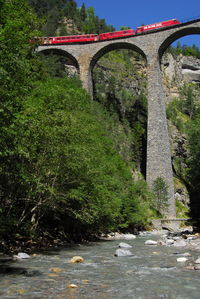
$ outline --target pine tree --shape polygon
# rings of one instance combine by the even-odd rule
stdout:
[[[83,2],[81,9],[80,10],[80,14],[81,20],[83,23],[86,19],[87,17],[85,5]]]

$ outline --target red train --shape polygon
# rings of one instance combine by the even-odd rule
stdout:
[[[134,36],[145,33],[145,32],[150,31],[169,26],[174,26],[180,24],[180,23],[177,19],[173,19],[171,20],[165,21],[148,25],[145,25],[138,27],[135,32],[133,29],[122,30],[113,32],[111,32],[96,34],[74,35],[70,36],[48,37],[35,38],[30,41],[32,42],[38,42],[38,41],[42,44],[48,45],[51,44],[82,43],[101,41],[127,37]]]
[[[42,44],[57,44],[74,43],[80,43],[89,42],[93,42],[98,40],[98,35],[96,34],[87,34],[85,35],[79,35],[67,36],[49,37],[43,37],[39,38]],[[38,40],[38,38],[35,39]]]
[[[136,29],[136,34],[140,34],[147,31],[158,29],[163,27],[172,26],[179,24],[181,23],[176,19],[174,19],[170,20],[161,22],[148,25],[141,26]]]

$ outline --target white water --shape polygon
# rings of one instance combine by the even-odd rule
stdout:
[[[176,260],[178,255],[186,251],[184,248],[178,249],[174,247],[158,246],[150,246],[144,245],[146,238],[142,237],[138,237],[134,240],[124,241],[134,247],[130,249],[134,256],[126,257],[115,257],[114,253],[121,241],[104,241],[58,250],[50,250],[36,255],[27,260],[1,263],[0,280],[0,298],[21,298],[38,299],[42,298],[99,299],[127,299],[131,298],[142,299],[156,299],[160,298],[179,299],[200,299],[200,271],[190,270],[185,269],[185,266],[189,264],[197,258],[199,254],[192,252],[187,263],[178,263]],[[84,263],[74,264],[70,264],[69,259],[76,255],[84,257]],[[74,284],[78,287],[74,289],[67,288],[70,284]],[[59,268],[59,272],[53,272],[52,268]]]

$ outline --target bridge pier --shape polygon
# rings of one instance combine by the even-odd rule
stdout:
[[[91,96],[92,98],[93,96],[93,85],[92,78],[91,63],[90,57],[86,55],[82,55],[79,59],[78,61],[79,65],[79,73],[80,79],[83,85],[83,88],[85,88]]]
[[[169,140],[167,123],[165,103],[165,95],[161,78],[162,78],[158,54],[154,54],[147,57],[148,90],[148,116],[147,139],[147,182],[151,188],[155,180],[159,177],[163,178],[168,187],[168,197],[169,195],[168,204],[169,204],[167,213],[166,211],[166,216],[176,218],[176,212],[174,194],[174,188],[172,166]]]

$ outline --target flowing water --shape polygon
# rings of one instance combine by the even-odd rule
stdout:
[[[0,298],[23,298],[34,299],[44,298],[95,299],[127,299],[131,298],[142,299],[155,299],[159,298],[182,299],[200,299],[200,271],[190,270],[184,269],[187,264],[195,260],[198,256],[198,253],[192,252],[187,263],[178,263],[176,260],[180,254],[189,250],[181,248],[161,246],[148,246],[143,244],[148,237],[138,237],[134,240],[128,241],[103,241],[66,248],[50,250],[32,255],[30,259],[18,261],[11,261],[5,257],[0,257]],[[120,242],[126,242],[134,247],[130,249],[134,256],[120,257],[115,257],[114,254]],[[72,264],[68,261],[75,255],[83,256],[84,263]],[[69,288],[69,284],[75,284],[78,288]]]

